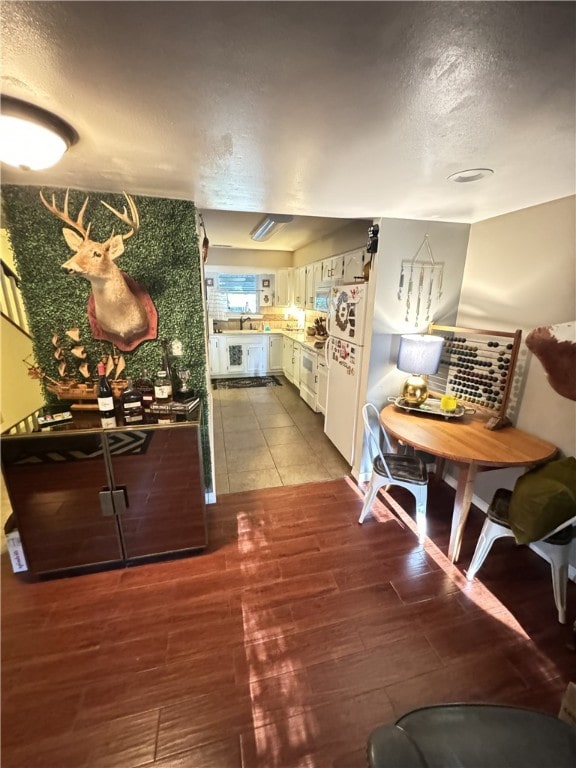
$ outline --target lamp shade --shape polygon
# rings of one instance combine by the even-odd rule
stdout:
[[[442,337],[426,334],[410,334],[401,336],[397,366],[399,370],[409,373],[424,375],[435,374],[438,370],[444,341]]]

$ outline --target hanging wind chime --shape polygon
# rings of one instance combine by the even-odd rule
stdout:
[[[432,316],[433,302],[438,302],[442,296],[442,288],[444,263],[436,262],[432,253],[427,233],[412,259],[402,261],[397,294],[398,301],[405,301],[405,322],[413,321],[416,326],[423,321],[429,322]],[[425,261],[418,261],[418,256],[424,246],[427,250],[429,259]]]

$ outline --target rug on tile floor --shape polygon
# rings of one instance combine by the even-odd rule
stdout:
[[[255,387],[282,386],[282,384],[276,376],[262,376],[258,377],[233,378],[219,379],[212,379],[212,386],[216,389],[240,388]]]

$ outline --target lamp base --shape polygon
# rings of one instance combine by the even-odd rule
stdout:
[[[426,379],[422,376],[416,375],[411,375],[406,380],[403,385],[401,392],[401,396],[404,401],[411,405],[418,406],[424,403],[428,397],[428,388]]]

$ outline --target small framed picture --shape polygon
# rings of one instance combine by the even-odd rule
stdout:
[[[214,278],[207,278],[206,277],[205,282],[206,287],[214,287]]]
[[[262,287],[265,288],[270,288],[270,279],[263,279],[262,282]]]

